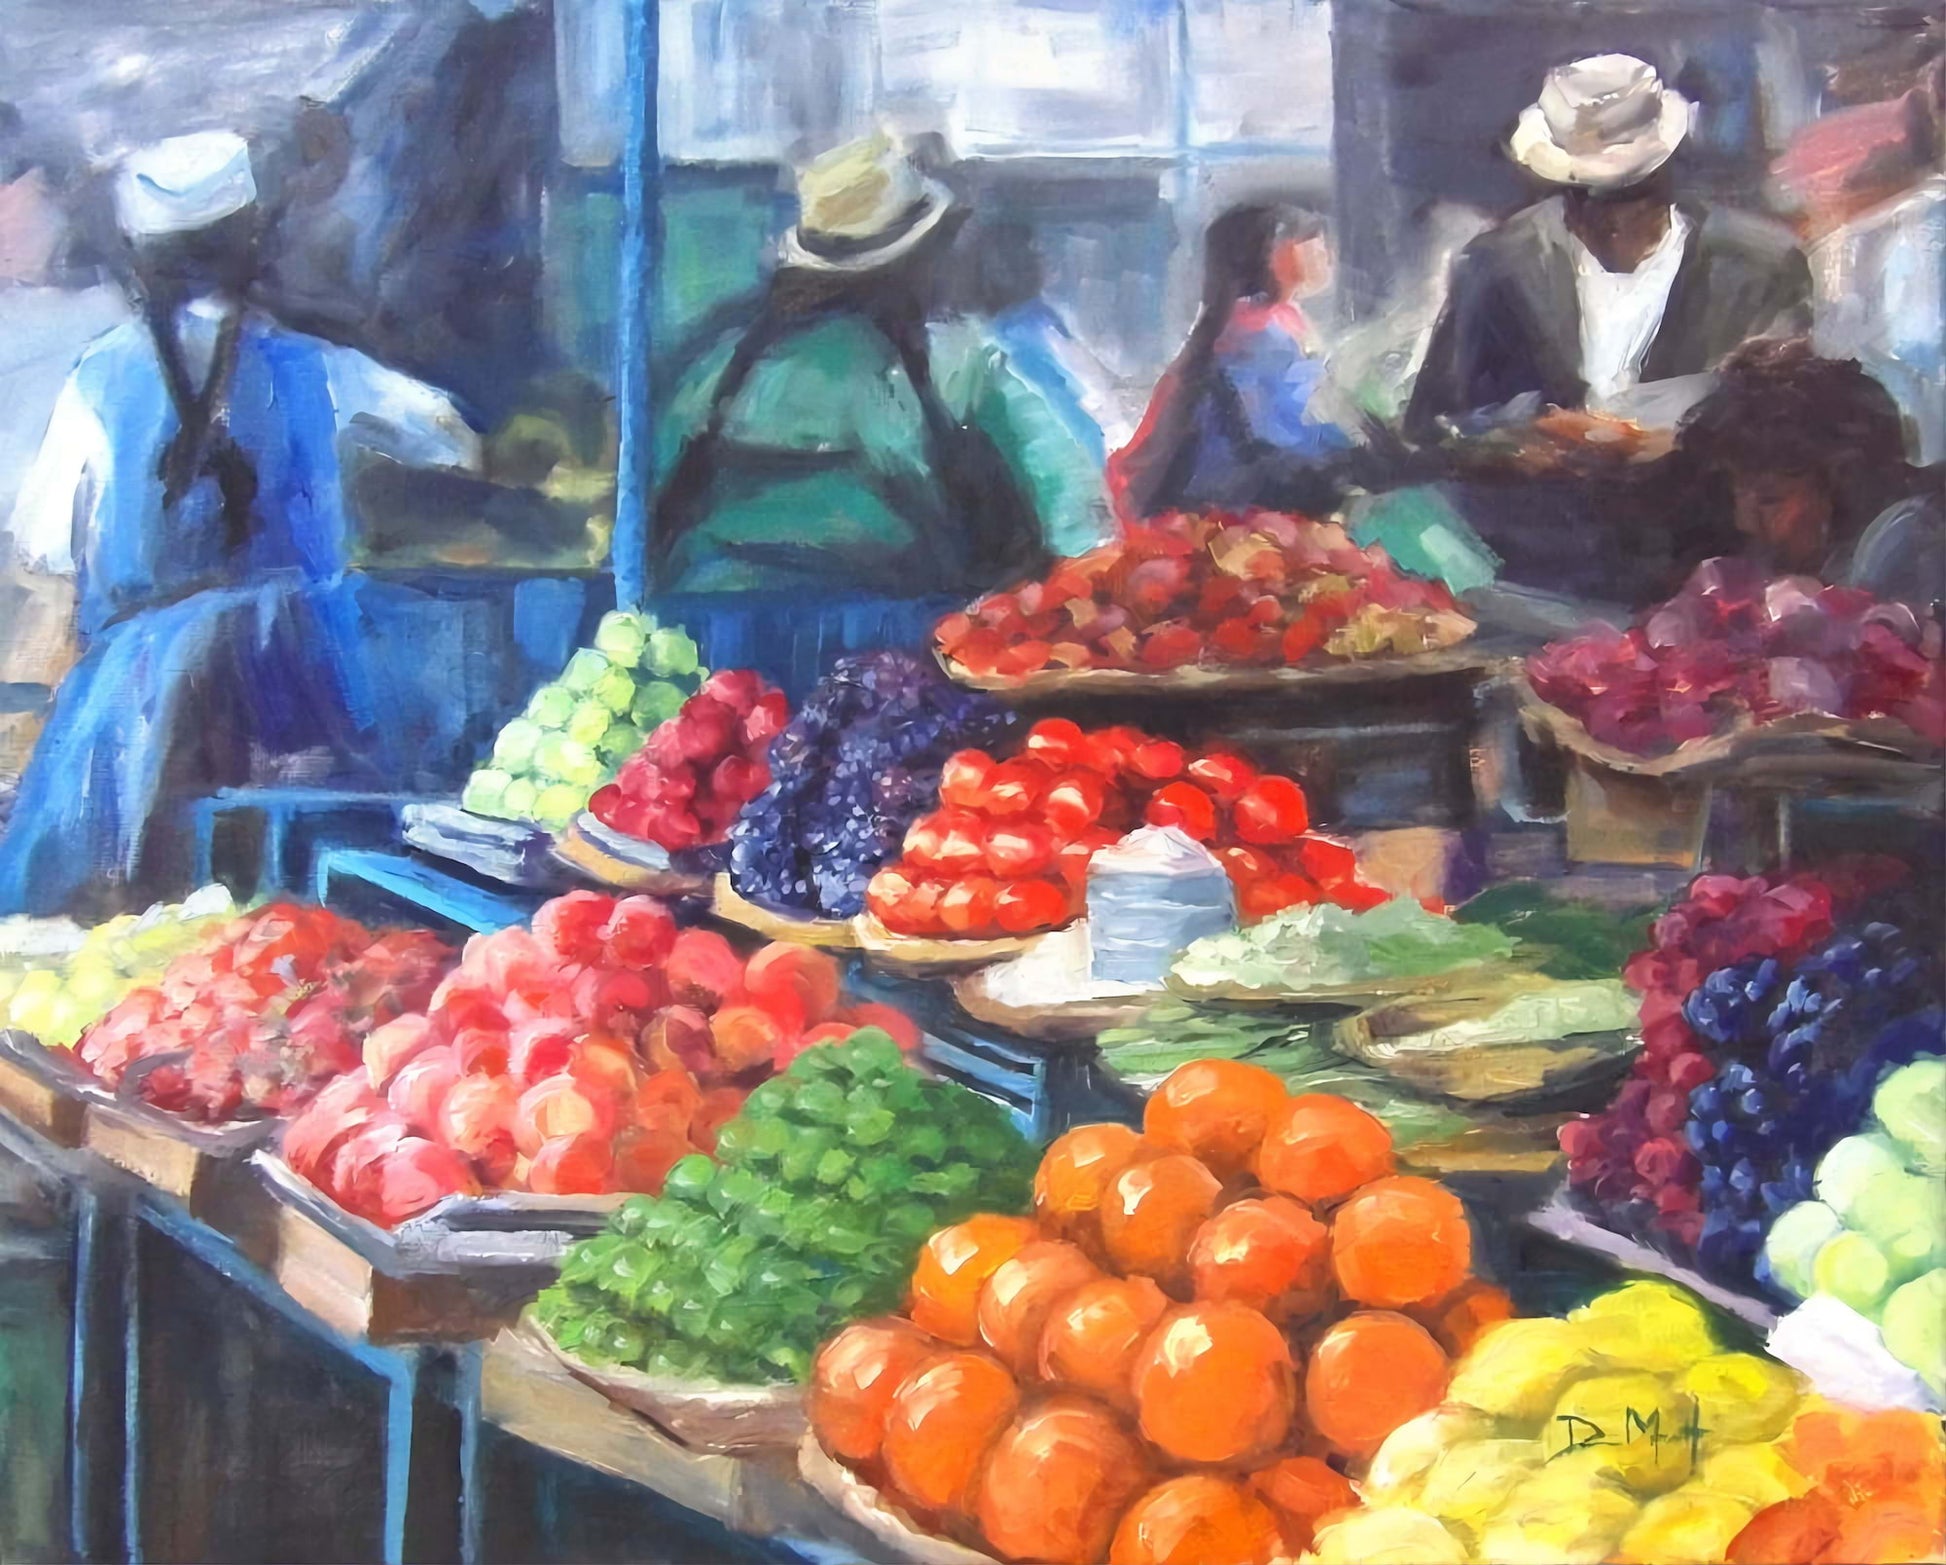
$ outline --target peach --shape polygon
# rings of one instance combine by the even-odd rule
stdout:
[[[408,1014],[374,1029],[366,1038],[362,1053],[368,1079],[375,1089],[382,1091],[403,1066],[422,1051],[438,1041],[433,1024],[426,1015]]]
[[[717,1011],[710,1022],[719,1072],[733,1074],[772,1062],[779,1049],[788,1043],[792,1034],[770,1011],[755,1005],[732,1005]]]
[[[534,1158],[544,1143],[562,1137],[589,1134],[607,1136],[615,1129],[615,1108],[607,1093],[592,1089],[569,1075],[556,1075],[539,1082],[521,1095],[513,1117],[513,1134],[516,1147],[525,1157]]]
[[[650,1063],[662,1069],[681,1068],[693,1074],[701,1074],[714,1068],[715,1059],[709,1019],[702,1011],[688,1005],[677,1004],[666,1007],[652,1017],[643,1032],[643,1048]]]
[[[427,1210],[451,1195],[477,1195],[481,1189],[464,1159],[449,1148],[418,1136],[406,1136],[391,1147],[379,1163],[377,1192],[378,1220],[388,1228]]]
[[[467,1075],[450,1089],[441,1105],[438,1132],[447,1145],[475,1162],[485,1179],[496,1184],[504,1180],[517,1152],[512,1126],[521,1095],[517,1084],[501,1076]]]
[[[613,1152],[610,1142],[604,1135],[585,1133],[551,1138],[542,1143],[532,1157],[526,1176],[527,1189],[539,1194],[565,1195],[606,1193],[612,1188]]]
[[[785,1013],[774,1009],[781,1002],[791,1014],[802,1015],[804,1025],[814,1025],[833,1016],[840,1000],[841,976],[837,962],[824,951],[784,942],[772,942],[751,956],[743,978],[750,999],[783,1018]]]
[[[725,937],[711,930],[687,929],[677,935],[663,969],[674,999],[709,1013],[741,996],[744,986],[744,961]]]
[[[525,1085],[530,1086],[565,1069],[573,1056],[576,1031],[574,1024],[565,1020],[549,1018],[519,1024],[510,1032],[508,1072]]]
[[[318,1184],[339,1148],[388,1109],[385,1099],[372,1090],[363,1069],[348,1073],[327,1085],[315,1099],[285,1126],[281,1149],[285,1160],[296,1173]]]
[[[436,1134],[440,1110],[447,1095],[463,1076],[457,1052],[449,1046],[437,1046],[423,1052],[404,1066],[395,1076],[387,1090],[386,1098],[392,1109],[401,1115],[417,1134],[428,1137]]]
[[[346,1141],[332,1158],[324,1188],[348,1211],[376,1222],[381,1218],[380,1192],[384,1162],[391,1150],[409,1137],[405,1122],[388,1112],[377,1118]]]

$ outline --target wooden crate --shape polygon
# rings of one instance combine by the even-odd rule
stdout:
[[[35,1040],[20,1032],[0,1033],[0,1111],[53,1145],[66,1149],[81,1147],[85,1129],[85,1101],[71,1065],[64,1071],[64,1064]]]
[[[250,1152],[274,1133],[277,1122],[270,1120],[220,1127],[202,1126],[138,1104],[93,1099],[88,1102],[83,1145],[107,1161],[131,1173],[159,1191],[181,1201],[193,1217],[213,1221],[229,1206],[233,1187],[249,1178],[243,1168]]]
[[[1566,789],[1566,853],[1571,862],[1653,865],[1693,868],[1699,861],[1708,824],[1711,784],[1673,774],[1649,775],[1619,771],[1592,757],[1571,755]]]

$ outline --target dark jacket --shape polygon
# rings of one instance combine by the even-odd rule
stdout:
[[[1558,197],[1527,208],[1465,247],[1453,266],[1448,296],[1416,383],[1405,420],[1408,435],[1421,441],[1438,435],[1437,418],[1459,418],[1530,393],[1555,406],[1577,409],[1585,400],[1574,264]],[[1640,378],[1645,382],[1708,372],[1739,344],[1756,335],[1808,331],[1811,284],[1807,264],[1786,230],[1746,214],[1683,204],[1691,230],[1660,327],[1645,356]]]

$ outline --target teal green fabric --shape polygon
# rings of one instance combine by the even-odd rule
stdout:
[[[839,316],[785,338],[751,371],[725,421],[704,516],[675,550],[664,591],[737,591],[848,588],[905,597],[963,590],[925,543],[955,526],[930,466],[921,405],[886,338],[862,319]],[[952,322],[932,327],[932,371],[939,396],[952,416],[988,434],[1035,509],[1051,550],[1076,553],[1100,539],[1104,514],[1100,474],[1084,449],[973,322]],[[658,480],[666,478],[683,444],[700,427],[733,347],[726,339],[687,374],[657,430]],[[793,546],[789,562],[762,556],[773,545]]]
[[[1363,547],[1381,546],[1402,569],[1421,578],[1440,580],[1457,595],[1493,584],[1503,563],[1435,486],[1419,486],[1366,497],[1347,508],[1346,520],[1354,541]]]

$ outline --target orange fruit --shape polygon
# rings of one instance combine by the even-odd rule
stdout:
[[[1082,1285],[1100,1278],[1100,1269],[1076,1246],[1062,1241],[1038,1240],[1024,1246],[990,1275],[978,1293],[977,1318],[981,1338],[1019,1378],[1030,1378],[1037,1372],[1039,1343],[1045,1321],[1055,1307]]]
[[[1289,1552],[1299,1554],[1310,1547],[1317,1522],[1327,1514],[1359,1504],[1358,1494],[1348,1479],[1317,1457],[1300,1455],[1285,1458],[1250,1475],[1250,1485],[1277,1517]]]
[[[1257,1153],[1255,1169],[1261,1182],[1272,1191],[1293,1196],[1316,1208],[1344,1199],[1360,1186],[1393,1171],[1393,1146],[1389,1130],[1374,1116],[1346,1099],[1324,1094],[1306,1094],[1288,1099],[1270,1120]]]
[[[1189,1262],[1194,1294],[1198,1299],[1225,1300],[1252,1305],[1277,1322],[1317,1311],[1328,1299],[1331,1286],[1330,1231],[1299,1202],[1280,1195],[1237,1201],[1204,1221],[1190,1245]]]
[[[939,1514],[969,1511],[972,1487],[991,1445],[1012,1421],[1020,1405],[1016,1384],[1003,1367],[985,1354],[953,1351],[909,1375],[894,1396],[887,1416],[881,1454],[888,1476],[899,1495],[923,1511]]]
[[[1101,1210],[1101,1234],[1107,1256],[1121,1273],[1151,1276],[1166,1288],[1187,1286],[1187,1253],[1195,1232],[1213,1211],[1223,1188],[1215,1176],[1201,1161],[1183,1154],[1171,1154],[1125,1167],[1111,1182]]]
[[[1175,1309],[1161,1320],[1139,1352],[1132,1380],[1143,1436],[1170,1456],[1187,1463],[1228,1463],[1248,1460],[1278,1448],[1288,1436],[1296,1410],[1295,1376],[1289,1348],[1281,1332],[1257,1310],[1233,1303],[1200,1303]]]
[[[1274,1514],[1244,1483],[1211,1474],[1190,1474],[1168,1480],[1143,1494],[1127,1511],[1116,1530],[1108,1554],[1109,1565],[1263,1565],[1284,1551],[1280,1531]]]
[[[1311,1350],[1303,1393],[1310,1423],[1342,1455],[1361,1459],[1371,1456],[1394,1428],[1440,1404],[1449,1378],[1451,1362],[1423,1326],[1403,1315],[1388,1311],[1358,1311],[1331,1327]]]
[[[838,1332],[818,1353],[807,1392],[810,1423],[823,1447],[833,1455],[856,1464],[877,1458],[884,1438],[886,1418],[897,1389],[912,1372],[944,1351],[942,1344],[906,1320],[889,1317],[855,1323]]]
[[[1248,1170],[1273,1114],[1289,1100],[1282,1080],[1265,1068],[1233,1060],[1212,1059],[1188,1062],[1171,1073],[1152,1094],[1145,1108],[1144,1129],[1147,1138],[1166,1150],[1196,1155],[1220,1178],[1229,1179]]]
[[[1425,1326],[1451,1358],[1461,1358],[1488,1327],[1514,1316],[1512,1299],[1502,1289],[1473,1277],[1448,1294],[1408,1308],[1404,1312]]]
[[[1039,1344],[1038,1367],[1042,1377],[1087,1391],[1130,1413],[1136,1406],[1131,1382],[1137,1353],[1153,1328],[1170,1306],[1167,1298],[1150,1278],[1103,1278],[1085,1284],[1058,1302],[1046,1321]]]
[[[1387,1309],[1417,1304],[1451,1293],[1466,1279],[1471,1257],[1471,1233],[1464,1207],[1455,1195],[1437,1182],[1412,1176],[1396,1176],[1373,1181],[1343,1203],[1333,1218],[1331,1233],[1332,1264],[1336,1280],[1346,1298]]]
[[[1145,1451],[1121,1419],[1093,1399],[1073,1394],[1058,1394],[1024,1410],[992,1447],[980,1479],[976,1518],[987,1541],[1003,1558],[1061,1565],[1090,1565],[1103,1558],[1122,1512],[1154,1478]]]
[[[977,1214],[960,1223],[935,1232],[922,1247],[910,1283],[908,1312],[915,1324],[946,1342],[969,1347],[979,1343],[977,1308],[980,1289],[988,1277],[1020,1249],[1040,1236],[1030,1219]]]
[[[1137,1158],[1151,1152],[1137,1132],[1125,1125],[1105,1123],[1079,1126],[1056,1139],[1045,1152],[1035,1176],[1033,1196],[1035,1214],[1048,1234],[1095,1248],[1099,1243],[1098,1213],[1110,1181]]]

